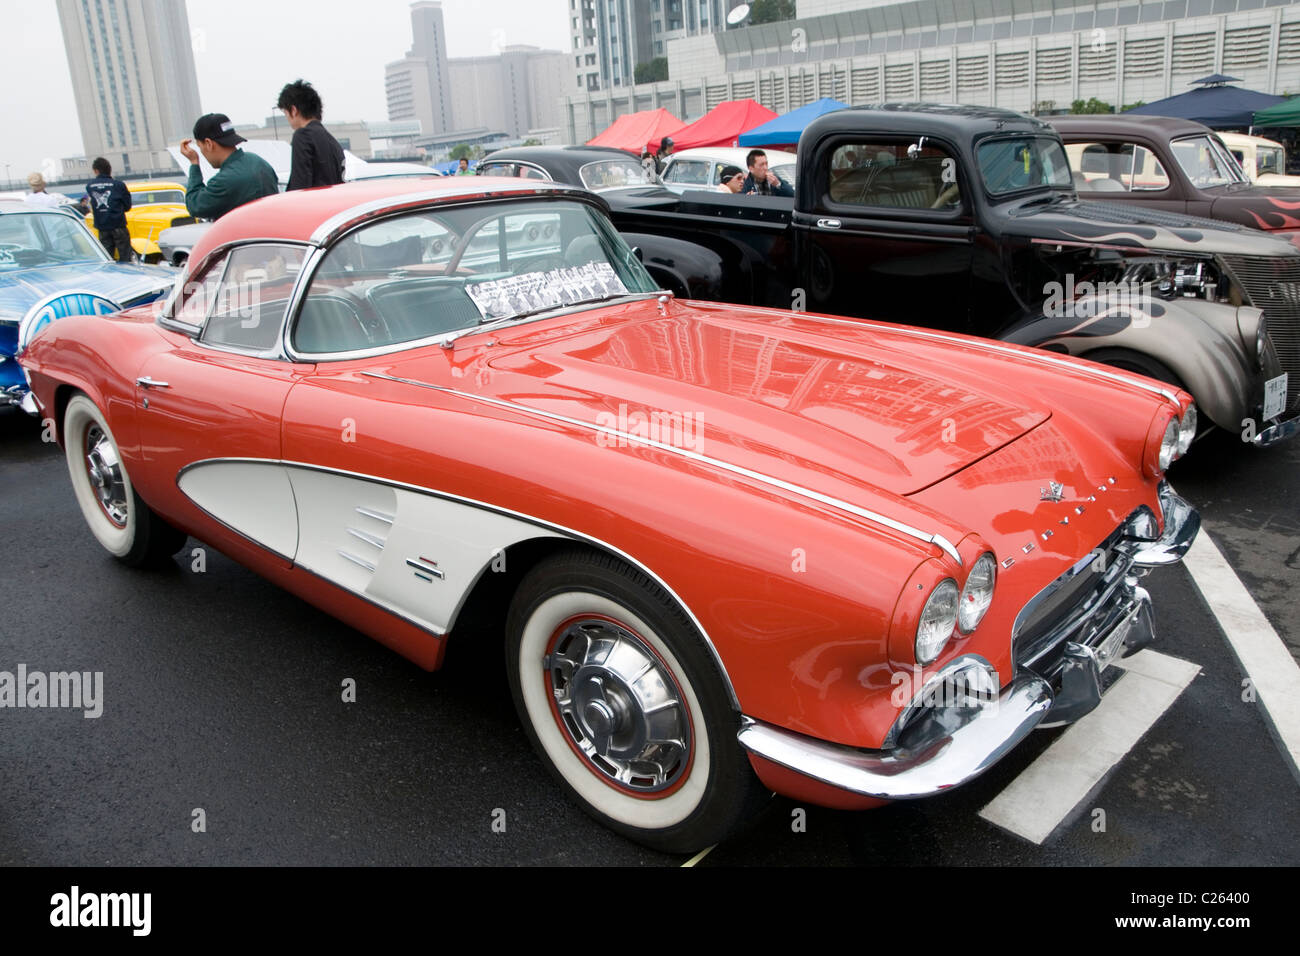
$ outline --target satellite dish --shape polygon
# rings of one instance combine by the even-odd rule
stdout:
[[[729,26],[738,26],[749,16],[751,8],[749,3],[742,3],[734,8],[727,14],[726,21]]]

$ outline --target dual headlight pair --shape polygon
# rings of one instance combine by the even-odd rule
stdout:
[[[1190,447],[1197,430],[1198,418],[1195,403],[1189,405],[1181,417],[1171,415],[1161,435],[1159,445],[1153,461],[1149,452],[1146,458],[1148,466],[1154,468],[1153,478],[1163,474],[1173,462],[1184,455]]]
[[[974,631],[991,605],[996,577],[996,562],[992,554],[986,552],[974,564],[965,584],[960,590],[953,578],[945,578],[934,589],[924,605],[918,625],[915,643],[915,654],[918,664],[928,664],[936,659],[956,631],[966,636]]]

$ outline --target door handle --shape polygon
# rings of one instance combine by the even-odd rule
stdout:
[[[146,389],[153,388],[170,388],[170,383],[154,380],[150,377],[146,376],[137,378],[136,384]]]
[[[819,218],[816,224],[818,228],[837,229],[841,227],[841,222],[839,219],[827,218]]]

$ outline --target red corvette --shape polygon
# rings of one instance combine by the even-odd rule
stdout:
[[[966,337],[789,312],[680,301],[660,291],[610,225],[599,197],[562,185],[482,178],[352,184],[265,198],[223,217],[201,241],[169,300],[109,317],[65,318],[38,335],[21,358],[43,414],[57,423],[77,500],[94,535],[113,556],[134,565],[170,558],[192,534],[431,670],[471,617],[504,633],[509,682],[530,740],[570,794],[607,826],[652,846],[685,853],[718,841],[742,822],[770,789],[818,805],[862,807],[941,792],[987,769],[1035,727],[1073,720],[1098,704],[1100,674],[1115,658],[1152,640],[1150,601],[1137,576],[1180,559],[1198,530],[1199,518],[1161,479],[1195,432],[1195,410],[1185,392],[1089,363]]]

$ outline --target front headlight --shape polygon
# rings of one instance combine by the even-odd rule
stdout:
[[[1198,424],[1198,415],[1196,407],[1193,402],[1185,412],[1179,426],[1176,455],[1180,457],[1187,452],[1195,436]]]
[[[1180,427],[1178,420],[1170,420],[1164,432],[1159,449],[1158,462],[1158,467],[1161,472],[1165,471],[1178,455]]]
[[[991,604],[995,582],[996,564],[992,555],[986,552],[975,563],[961,592],[959,604],[958,621],[959,630],[964,634],[968,634],[975,630]]]
[[[959,591],[954,580],[946,578],[937,585],[926,602],[918,624],[915,645],[915,655],[918,663],[925,664],[934,661],[952,635],[958,619]]]

